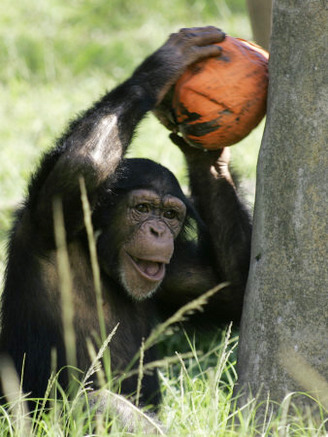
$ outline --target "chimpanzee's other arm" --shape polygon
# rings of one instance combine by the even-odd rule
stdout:
[[[239,321],[241,314],[244,292],[248,273],[250,252],[251,232],[251,221],[249,212],[239,198],[229,171],[229,150],[209,151],[198,150],[187,145],[181,137],[172,134],[171,139],[183,151],[188,165],[191,193],[196,208],[207,229],[210,248],[198,248],[200,257],[197,262],[197,252],[194,256],[190,249],[177,261],[175,268],[177,272],[190,271],[189,280],[174,282],[178,275],[171,279],[171,285],[175,291],[174,301],[180,299],[182,304],[184,293],[190,297],[194,295],[198,286],[198,295],[220,282],[228,282],[232,285],[217,293],[212,299],[206,310],[209,314],[221,322],[233,320]],[[193,293],[183,290],[188,282],[193,288]]]
[[[128,80],[106,95],[74,122],[70,126],[65,134],[57,143],[57,147],[44,157],[39,170],[30,184],[28,205],[32,221],[37,225],[39,234],[52,241],[53,221],[53,198],[60,197],[63,204],[66,232],[70,237],[80,230],[83,225],[83,218],[80,199],[79,177],[84,177],[91,205],[95,203],[98,187],[114,173],[131,140],[136,126],[148,111],[155,107],[170,87],[190,64],[202,58],[220,55],[220,48],[212,43],[223,41],[224,35],[220,30],[213,27],[184,29],[179,32],[171,35],[166,43],[139,66]]]

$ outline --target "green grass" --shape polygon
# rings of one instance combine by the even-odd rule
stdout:
[[[10,225],[12,209],[23,199],[28,178],[39,159],[41,152],[50,147],[70,119],[109,89],[128,77],[141,60],[164,42],[168,35],[181,27],[215,24],[231,35],[251,39],[251,32],[245,9],[245,0],[177,0],[171,3],[163,0],[21,0],[17,2],[2,0],[0,6],[0,143],[0,276],[4,266],[6,233]],[[243,416],[234,406],[233,388],[236,377],[235,366],[237,337],[217,332],[205,338],[200,334],[190,338],[182,331],[177,333],[162,347],[167,357],[175,357],[175,364],[168,360],[159,367],[163,396],[160,417],[170,436],[256,436],[260,435],[287,436],[323,436],[324,410],[317,425],[311,413],[303,414],[288,398],[278,409],[278,413],[261,425],[255,423],[256,402],[252,402]],[[0,436],[25,436],[29,427],[36,436],[80,436],[88,434],[105,435],[111,422],[105,417],[95,419],[89,416],[91,412],[72,411],[70,402],[52,401],[50,411],[41,408],[40,413],[26,421],[21,403],[11,403],[10,411],[0,410]],[[130,151],[131,155],[150,157],[161,162],[175,172],[185,185],[185,169],[182,155],[168,140],[168,133],[150,113],[140,127]],[[239,144],[232,148],[232,162],[250,186],[254,181],[257,155],[264,123]],[[127,435],[114,424],[112,428],[113,435]],[[191,358],[181,359],[182,353],[191,353]]]
[[[319,406],[315,416],[310,410],[304,412],[295,406],[293,401],[300,395],[289,395],[277,408],[277,412],[273,417],[270,413],[272,404],[268,402],[259,405],[252,399],[242,411],[236,408],[233,396],[233,386],[236,379],[235,366],[235,351],[238,339],[228,331],[214,337],[212,342],[207,341],[204,349],[204,339],[189,337],[182,331],[176,334],[175,339],[167,350],[173,354],[175,345],[185,344],[185,350],[189,350],[190,358],[182,358],[182,353],[175,353],[176,358],[175,363],[167,361],[162,363],[159,372],[162,388],[163,402],[159,415],[164,435],[175,436],[234,437],[238,436],[253,437],[257,436],[290,437],[323,437],[327,435],[325,428],[327,412]],[[68,436],[72,437],[89,435],[104,436],[109,434],[122,437],[128,435],[141,436],[146,435],[141,431],[127,433],[121,426],[117,417],[110,419],[105,412],[96,417],[93,410],[84,402],[87,386],[81,385],[79,393],[72,403],[65,397],[60,401],[53,396],[57,392],[52,390],[48,408],[40,401],[39,408],[31,417],[27,415],[23,400],[11,402],[9,410],[0,409],[0,436],[7,436]],[[256,412],[259,407],[268,412],[260,424]],[[136,422],[142,417],[138,414],[135,418]],[[198,350],[202,346],[202,353]]]

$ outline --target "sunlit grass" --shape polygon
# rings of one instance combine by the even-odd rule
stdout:
[[[289,394],[279,406],[269,401],[258,403],[253,398],[241,409],[236,408],[236,401],[233,395],[233,389],[236,378],[235,367],[235,351],[238,339],[228,330],[220,335],[216,335],[203,351],[199,351],[200,339],[188,336],[183,330],[179,334],[179,342],[189,349],[190,358],[183,357],[177,351],[175,362],[162,361],[158,368],[162,389],[163,402],[159,414],[159,420],[156,424],[161,427],[161,433],[168,436],[194,436],[227,437],[240,436],[251,437],[255,436],[294,437],[326,437],[327,411],[318,403],[316,410],[300,408],[296,402],[304,393]],[[76,397],[70,400],[60,391],[61,399],[53,390],[49,391],[48,405],[41,401],[36,411],[27,417],[25,403],[22,398],[10,403],[9,408],[0,408],[0,435],[27,436],[30,429],[33,436],[65,436],[104,435],[127,436],[118,416],[110,417],[106,411],[98,414],[86,401],[89,388],[87,382],[82,382]],[[146,433],[137,430],[129,435],[140,436]],[[91,367],[96,372],[100,371],[95,361]],[[143,416],[136,412],[135,421],[138,422]],[[51,382],[56,387],[56,378]],[[261,408],[261,415],[257,414]]]

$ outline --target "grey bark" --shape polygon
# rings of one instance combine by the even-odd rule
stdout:
[[[265,400],[268,394],[273,400],[281,402],[288,392],[305,390],[311,392],[327,406],[328,356],[328,86],[328,0],[275,0],[273,8],[273,28],[271,44],[270,75],[267,121],[261,147],[257,172],[257,183],[251,263],[241,327],[238,363],[239,382],[238,390],[244,393],[241,403],[248,397],[261,391],[259,399]]]
[[[247,6],[250,18],[253,33],[253,37],[256,42],[264,48],[268,50],[269,49],[269,45],[271,30],[271,26],[272,0],[247,0]]]

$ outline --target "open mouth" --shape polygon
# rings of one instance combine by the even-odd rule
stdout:
[[[156,281],[156,282],[160,281],[164,278],[165,274],[165,263],[157,261],[147,260],[142,259],[129,255],[130,258],[136,270],[145,278],[151,281]]]

